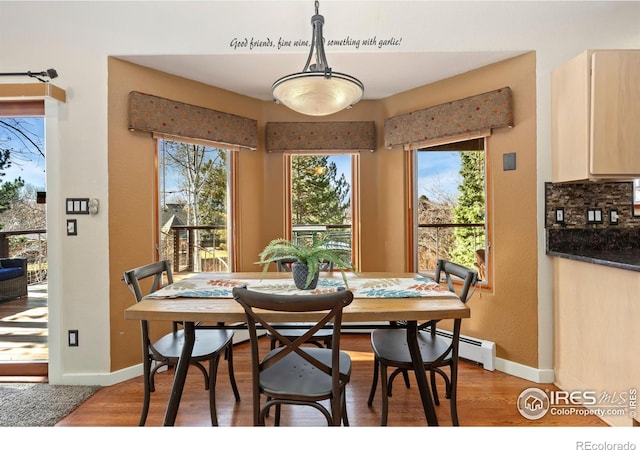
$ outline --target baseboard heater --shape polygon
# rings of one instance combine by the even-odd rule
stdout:
[[[482,340],[460,334],[459,352],[459,356],[464,359],[475,362],[482,365],[484,369],[492,371],[495,370],[496,351],[496,347],[494,342]],[[372,323],[361,322],[363,323],[351,323],[343,324],[343,333],[354,333],[371,332],[376,327],[371,327]],[[438,329],[436,332],[438,336],[450,340],[452,339],[452,332]]]
[[[459,357],[468,360],[476,362],[482,365],[484,369],[491,371],[495,370],[496,348],[495,343],[490,341],[481,340],[471,337],[460,335],[459,350]],[[452,332],[444,330],[437,330],[436,334],[450,341],[452,338]]]

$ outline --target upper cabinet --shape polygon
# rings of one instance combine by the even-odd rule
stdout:
[[[551,80],[552,112],[552,182],[606,179],[627,180],[640,177],[640,50],[588,50],[553,72]]]

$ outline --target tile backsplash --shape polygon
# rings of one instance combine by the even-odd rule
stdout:
[[[640,248],[640,217],[633,217],[633,182],[587,182],[585,183],[545,183],[545,223],[547,251],[566,253],[575,253],[587,250],[596,251],[611,251],[616,252],[632,250]],[[600,220],[595,223],[589,223],[589,211],[600,210]],[[610,223],[610,210],[617,211],[617,223]],[[557,210],[563,208],[559,217]],[[558,218],[564,219],[559,223]]]
[[[574,183],[550,183],[545,183],[545,229],[588,229],[592,230],[606,228],[633,228],[640,227],[640,217],[633,217],[633,182],[596,182]],[[588,223],[588,209],[601,211],[601,223]],[[617,210],[618,223],[610,223],[610,210]],[[561,223],[556,223],[557,208],[562,208],[561,216],[565,220]]]

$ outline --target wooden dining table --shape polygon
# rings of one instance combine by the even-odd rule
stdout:
[[[344,287],[354,291],[354,301],[343,310],[343,327],[348,328],[350,323],[371,323],[387,324],[391,321],[407,321],[407,341],[412,359],[417,384],[428,425],[439,425],[425,371],[423,367],[417,337],[417,324],[431,320],[452,319],[458,322],[470,316],[470,310],[454,293],[430,279],[416,273],[376,272],[345,273],[346,287],[341,272],[322,273],[316,289],[312,291],[300,291],[295,288],[290,273],[262,272],[208,273],[198,273],[176,282],[152,294],[125,310],[125,318],[131,320],[166,321],[176,321],[184,323],[184,343],[181,356],[176,367],[171,394],[165,411],[164,426],[173,426],[178,410],[194,344],[196,323],[225,324],[238,327],[246,320],[244,309],[233,298],[231,291],[233,287],[244,285],[249,289],[277,293],[311,295]],[[264,316],[270,322],[309,322],[320,318],[320,313],[270,312]],[[457,346],[453,356],[457,359]]]

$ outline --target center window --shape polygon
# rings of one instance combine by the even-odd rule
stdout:
[[[314,240],[323,239],[333,246],[348,249],[350,262],[354,263],[354,236],[352,224],[354,220],[354,201],[353,170],[357,155],[346,154],[330,155],[297,155],[287,156],[290,169],[290,184],[288,205],[291,239],[296,242],[310,242]]]

